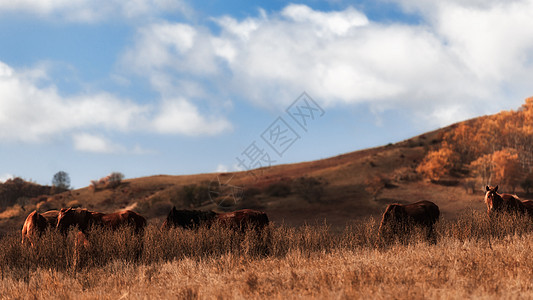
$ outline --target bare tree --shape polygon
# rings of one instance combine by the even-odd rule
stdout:
[[[58,171],[53,177],[52,181],[52,185],[57,188],[62,189],[68,190],[70,187],[70,179],[69,174],[63,171]]]

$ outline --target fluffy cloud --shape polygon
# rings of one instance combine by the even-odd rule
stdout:
[[[178,0],[134,0],[130,1],[112,0],[19,0],[15,1],[0,1],[0,13],[25,12],[47,18],[51,18],[75,22],[93,22],[98,21],[115,16],[119,16],[127,18],[133,18],[141,16],[148,16],[157,15],[162,13],[175,12],[186,14],[190,14],[192,10],[184,1]]]
[[[501,109],[503,99],[515,99],[518,103],[526,96],[533,74],[533,19],[528,17],[533,13],[532,1],[501,2],[455,1],[432,4],[427,1],[399,1],[403,7],[422,14],[424,22],[415,25],[395,23],[383,24],[369,21],[365,15],[353,8],[331,12],[316,11],[304,5],[289,5],[280,12],[268,15],[262,10],[258,16],[240,20],[227,16],[214,19],[221,31],[215,33],[205,27],[174,23],[159,23],[139,30],[135,45],[124,56],[123,63],[139,73],[148,76],[156,89],[164,94],[187,78],[192,78],[223,95],[235,95],[266,107],[274,105],[282,109],[304,90],[324,105],[350,105],[362,103],[370,104],[372,111],[400,108],[414,112],[412,117],[437,125],[444,125],[465,118]]]
[[[87,130],[106,130],[112,132],[149,132],[159,134],[178,134],[191,135],[216,134],[228,129],[232,126],[224,119],[204,116],[189,100],[182,98],[176,101],[162,101],[147,105],[140,105],[128,100],[119,98],[107,93],[81,94],[68,97],[62,96],[53,85],[46,85],[39,79],[46,78],[46,70],[38,69],[26,71],[17,71],[0,61],[0,140],[5,141],[44,142],[61,135]],[[75,135],[73,139],[75,148],[79,150],[97,152],[117,152],[122,148],[100,137],[86,134]]]
[[[147,108],[135,104],[129,101],[119,99],[109,94],[103,93],[91,95],[81,95],[67,98],[60,95],[54,86],[41,87],[34,77],[27,77],[24,72],[17,72],[0,61],[0,138],[7,140],[19,140],[27,142],[42,142],[57,134],[73,129],[88,127],[97,127],[125,131],[135,128],[135,121],[143,120]],[[28,72],[33,74],[37,73],[41,74],[46,72],[41,70]]]
[[[82,133],[73,136],[74,148],[80,151],[98,153],[111,153],[124,152],[125,148],[120,145],[116,144],[101,136]]]
[[[178,99],[174,100],[165,100],[161,106],[159,114],[157,114],[153,121],[153,125],[156,131],[162,133],[177,133],[189,135],[213,135],[218,134],[231,128],[231,124],[224,119],[216,119],[208,120],[201,115],[198,111],[197,108],[184,99]]]

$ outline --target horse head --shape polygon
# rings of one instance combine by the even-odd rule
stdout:
[[[396,204],[390,204],[387,208],[382,217],[382,220],[378,231],[380,235],[384,235],[386,231],[390,233],[391,229],[393,231],[395,226],[400,222],[405,221],[407,217],[405,209],[402,205]]]
[[[57,220],[57,227],[62,233],[66,233],[70,226],[77,226],[83,231],[87,230],[90,223],[91,217],[91,213],[86,209],[62,208],[59,213]]]
[[[503,200],[501,196],[497,193],[498,189],[498,185],[494,187],[490,186],[486,186],[486,193],[485,198],[484,200],[487,206],[488,212],[489,213],[496,211],[500,211],[502,209],[503,205]]]

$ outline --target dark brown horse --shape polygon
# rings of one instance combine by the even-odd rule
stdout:
[[[437,205],[429,201],[421,201],[405,205],[399,204],[389,204],[383,215],[379,230],[379,236],[386,240],[390,240],[390,238],[407,234],[412,230],[415,225],[425,229],[427,238],[432,242],[436,242],[436,238],[434,230],[434,225],[437,221],[440,215],[440,211]]]
[[[210,211],[188,210],[177,210],[176,207],[173,207],[167,216],[165,221],[162,226],[162,229],[166,228],[167,229],[173,227],[180,227],[184,228],[189,229],[197,228],[202,225],[210,226],[217,217],[217,213]]]
[[[60,211],[52,210],[47,212],[40,214],[35,211],[29,214],[24,223],[22,230],[22,244],[26,239],[30,241],[30,243],[33,247],[35,238],[42,235],[43,232],[48,228],[55,228],[57,223],[57,218]]]
[[[82,209],[62,208],[59,214],[57,223],[57,227],[64,233],[72,226],[78,226],[80,230],[84,233],[92,226],[99,226],[113,230],[115,230],[123,226],[128,226],[134,229],[135,233],[141,233],[146,225],[146,219],[140,215],[132,211],[126,210],[108,214],[101,213],[87,210],[88,209]]]
[[[202,225],[210,226],[215,223],[235,229],[242,230],[249,228],[260,230],[267,226],[269,222],[268,216],[263,212],[249,209],[245,209],[226,213],[218,213],[211,211],[185,210],[178,210],[174,207],[172,208],[161,228],[180,227],[188,229],[196,228]]]
[[[102,217],[104,214],[79,208],[74,209],[72,208],[62,208],[59,213],[56,227],[63,233],[66,233],[69,228],[76,226],[84,233],[92,226],[102,226]]]
[[[497,194],[498,186],[493,187],[491,186],[486,186],[486,194],[484,199],[487,206],[487,210],[489,217],[501,212],[524,214],[528,214],[529,216],[533,217],[533,201],[529,200],[521,201],[517,196],[509,194]]]

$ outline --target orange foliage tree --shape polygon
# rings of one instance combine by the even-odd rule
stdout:
[[[417,168],[417,172],[421,174],[426,178],[433,181],[437,181],[450,172],[450,171],[455,165],[457,161],[457,156],[455,152],[451,149],[447,143],[443,143],[445,144],[439,149],[429,152],[421,163]]]
[[[493,179],[499,181],[503,180],[512,187],[517,185],[516,179],[524,176],[519,174],[521,169],[529,170],[533,168],[533,97],[531,97],[516,111],[503,111],[495,115],[482,117],[459,124],[444,136],[444,141],[459,156],[458,167],[469,164],[471,169],[487,183]],[[493,169],[492,163],[498,163],[498,170]],[[515,165],[517,160],[521,167]]]
[[[525,178],[524,173],[518,157],[518,151],[514,149],[510,148],[506,148],[499,151],[494,152],[492,155],[492,160],[494,168],[493,171],[494,181],[497,182],[508,185],[514,192],[516,188],[521,182]]]
[[[487,185],[491,184],[492,175],[494,166],[492,158],[492,154],[487,154],[482,156],[470,163],[470,168],[476,176],[480,177],[482,181],[485,185]]]

